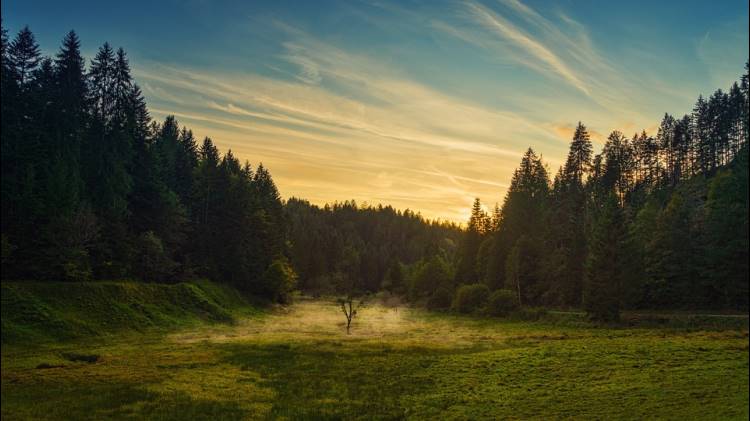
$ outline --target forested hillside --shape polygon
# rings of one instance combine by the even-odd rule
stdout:
[[[31,31],[24,27],[10,43],[3,29],[2,45],[2,278],[53,280],[109,279],[130,277],[148,281],[169,281],[198,276],[219,279],[245,291],[277,298],[288,290],[285,267],[283,205],[270,173],[261,165],[242,164],[229,150],[222,156],[209,137],[199,141],[171,116],[162,123],[151,121],[142,93],[131,76],[126,52],[104,43],[86,67],[75,32],[68,33],[55,57],[43,57]]]
[[[604,318],[615,318],[620,308],[748,309],[748,83],[747,66],[739,84],[732,84],[727,94],[719,89],[707,100],[700,96],[692,113],[677,119],[666,113],[654,138],[644,131],[629,138],[614,130],[608,137],[602,151],[595,155],[587,128],[579,122],[565,163],[551,181],[548,166],[529,148],[515,173],[501,209],[490,219],[476,199],[460,253],[456,283],[483,283],[492,288],[514,289],[521,304],[584,307]]]
[[[162,122],[152,121],[138,84],[132,78],[126,52],[104,43],[87,66],[76,33],[68,33],[55,57],[43,57],[31,31],[26,27],[11,40],[2,32],[2,279],[76,281],[128,278],[169,283],[202,276],[272,300],[285,301],[294,286],[311,293],[365,293],[383,289],[435,308],[462,308],[460,296],[479,296],[473,308],[482,308],[491,292],[498,302],[516,301],[510,305],[585,308],[597,319],[616,319],[621,308],[748,309],[748,74],[726,92],[718,90],[706,100],[700,96],[692,113],[679,118],[665,115],[655,137],[643,131],[629,138],[617,131],[611,132],[601,152],[596,155],[585,125],[578,123],[566,163],[551,177],[550,170],[530,147],[523,157],[502,205],[488,215],[477,198],[467,227],[426,220],[412,211],[398,211],[388,206],[359,206],[349,201],[318,207],[295,197],[284,203],[267,168],[240,162],[229,150],[222,155],[209,137],[200,141],[170,115]]]
[[[692,113],[677,119],[666,113],[655,137],[643,131],[628,138],[618,131],[611,132],[600,153],[596,155],[586,127],[579,122],[565,163],[551,180],[550,170],[531,148],[524,154],[503,203],[488,214],[476,198],[468,224],[459,238],[453,226],[432,223],[429,232],[410,221],[409,212],[400,217],[391,208],[357,208],[353,202],[318,208],[298,200],[290,200],[292,259],[302,278],[301,288],[310,291],[377,291],[380,287],[436,308],[458,308],[458,290],[477,291],[480,296],[467,310],[493,312],[486,300],[494,290],[503,290],[517,305],[585,308],[597,318],[616,319],[623,308],[745,310],[748,304],[748,73],[726,93],[718,89],[707,101],[700,96]]]
[[[405,266],[422,264],[427,261],[438,259],[448,265],[455,260],[457,246],[463,234],[458,225],[442,222],[428,221],[411,211],[398,211],[389,206],[358,206],[352,201],[317,207],[303,200],[291,198],[285,205],[290,225],[291,261],[299,274],[299,288],[311,292],[332,292],[350,289],[374,292],[384,288],[404,293],[406,288],[403,272]],[[356,284],[351,286],[351,280],[357,280]]]
[[[284,301],[296,278],[289,257],[302,277],[300,285],[304,290],[336,292],[356,279],[358,289],[376,291],[391,264],[414,262],[438,254],[450,262],[461,233],[456,225],[430,223],[411,211],[398,212],[389,207],[359,208],[351,201],[321,209],[293,198],[285,206],[267,168],[242,163],[229,151],[222,155],[209,137],[200,141],[171,115],[162,122],[152,121],[140,89],[131,76],[126,51],[103,44],[87,67],[75,31],[66,35],[55,58],[43,57],[31,31],[24,27],[11,42],[3,29],[2,49],[2,279],[83,281],[87,280],[132,278],[144,281],[172,282],[203,276],[267,298]]]

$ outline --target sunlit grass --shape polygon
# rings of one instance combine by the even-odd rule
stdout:
[[[293,306],[271,310],[267,315],[245,318],[233,325],[206,324],[170,333],[132,334],[104,341],[93,338],[55,345],[3,347],[2,358],[2,419],[44,418],[100,419],[104,418],[193,419],[422,419],[575,418],[620,419],[629,418],[748,419],[748,335],[746,330],[698,331],[667,329],[611,329],[514,322],[436,314],[405,307],[392,308],[373,303],[362,309],[354,320],[350,336],[346,334],[344,314],[332,301],[302,300]],[[63,357],[63,351],[101,355],[97,363],[70,362]],[[64,367],[37,370],[41,362]]]

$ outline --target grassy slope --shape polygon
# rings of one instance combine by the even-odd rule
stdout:
[[[2,357],[2,419],[48,418],[101,419],[111,418],[160,419],[531,419],[748,419],[748,334],[746,328],[707,331],[663,328],[613,329],[476,319],[427,313],[405,308],[393,309],[375,305],[360,311],[351,335],[344,334],[343,316],[335,305],[320,301],[304,301],[263,317],[245,319],[233,325],[201,324],[166,335],[153,332],[94,344],[80,341],[31,347],[5,346]],[[65,361],[63,352],[97,353],[103,357],[95,364]],[[41,363],[65,366],[42,370],[34,368]]]
[[[129,282],[59,283],[23,282],[2,283],[2,345],[55,341],[85,338],[129,331],[142,331],[153,328],[169,328],[184,327],[199,321],[214,321],[227,322],[232,320],[231,311],[246,306],[246,302],[234,290],[205,281],[170,285]]]

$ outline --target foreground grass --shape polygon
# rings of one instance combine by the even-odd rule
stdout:
[[[156,419],[546,419],[572,418],[605,419],[748,419],[748,330],[699,331],[680,329],[606,329],[465,318],[373,305],[361,311],[353,325],[351,335],[346,335],[340,310],[328,301],[302,301],[293,306],[245,319],[233,325],[204,325],[167,333],[129,334],[115,338],[77,340],[61,344],[3,346],[2,355],[2,419],[100,419],[113,418]],[[100,355],[96,363],[68,361],[70,353]],[[41,363],[55,368],[38,369]]]

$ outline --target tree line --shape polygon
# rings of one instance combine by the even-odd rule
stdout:
[[[320,208],[298,199],[288,201],[286,208],[290,221],[291,259],[300,276],[300,287],[307,292],[389,291],[431,308],[504,314],[519,306],[587,309],[593,317],[604,320],[617,319],[622,308],[705,309],[748,309],[748,77],[746,73],[725,93],[719,89],[707,100],[699,97],[692,113],[677,119],[666,113],[655,136],[642,131],[629,138],[615,130],[608,136],[600,153],[595,154],[588,130],[581,122],[576,128],[565,163],[551,179],[549,168],[530,147],[515,171],[502,205],[486,213],[479,199],[474,200],[471,216],[465,228],[419,220],[419,216],[387,207],[358,206],[350,201]]]
[[[351,291],[374,292],[385,289],[404,293],[408,290],[404,276],[398,276],[408,268],[435,259],[453,263],[462,234],[460,227],[451,223],[427,220],[410,210],[398,211],[390,206],[358,206],[353,200],[319,207],[297,198],[290,198],[286,204],[289,226],[290,254],[292,263],[299,275],[299,287],[304,291],[319,294]]]
[[[551,181],[548,168],[530,147],[516,170],[502,207],[489,216],[476,198],[459,254],[454,285],[482,283],[492,289],[514,290],[519,304],[585,308],[600,319],[617,319],[620,308],[661,308],[748,309],[748,79],[747,66],[740,82],[732,85],[727,94],[719,89],[707,100],[700,95],[692,112],[678,119],[666,113],[654,138],[643,131],[628,138],[618,131],[612,131],[599,154],[594,155],[590,135],[580,122],[574,133],[566,161]]]
[[[620,308],[677,308],[746,309],[748,305],[748,71],[726,92],[718,90],[706,100],[700,96],[691,114],[678,118],[665,114],[655,137],[643,131],[628,138],[618,131],[612,132],[596,156],[586,126],[577,124],[566,161],[551,180],[549,168],[531,148],[524,154],[503,202],[488,214],[476,198],[467,227],[425,219],[410,210],[398,211],[389,206],[359,206],[351,200],[318,207],[296,197],[283,202],[267,168],[240,162],[230,150],[222,155],[209,137],[199,141],[171,115],[161,123],[151,119],[142,93],[132,77],[126,52],[104,43],[87,66],[81,54],[78,36],[71,30],[54,57],[43,57],[31,31],[24,27],[11,41],[2,30],[2,275],[3,279],[74,280],[129,278],[165,282],[202,276],[229,284],[243,291],[284,302],[293,287],[317,294],[388,291],[434,308],[470,309],[462,297],[503,306],[544,306],[584,308],[600,319],[616,319]]]
[[[292,285],[294,274],[286,256],[286,223],[280,195],[267,168],[242,163],[229,151],[222,155],[209,137],[199,141],[171,115],[161,122],[151,120],[142,92],[132,77],[126,52],[104,43],[87,66],[81,54],[79,37],[72,31],[65,36],[55,57],[43,57],[32,32],[26,26],[10,41],[4,27],[2,31],[2,275],[4,279],[71,280],[134,278],[150,281],[169,281],[198,276],[221,280],[242,290],[274,299],[283,299]]]

